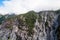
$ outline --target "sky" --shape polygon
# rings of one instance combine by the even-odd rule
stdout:
[[[9,12],[9,14],[13,13],[18,14],[22,14],[32,10],[37,11],[35,12],[46,10],[55,10],[60,9],[60,0],[0,0],[0,14],[8,14]]]

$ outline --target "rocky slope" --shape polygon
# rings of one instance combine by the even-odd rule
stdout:
[[[60,40],[60,10],[56,10],[58,11],[42,11],[37,13],[33,11],[31,11],[27,13],[19,15],[11,14],[10,16],[9,14],[5,15],[0,15],[0,40]]]

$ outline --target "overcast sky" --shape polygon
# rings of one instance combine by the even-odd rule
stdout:
[[[60,9],[60,0],[0,0],[0,14],[2,14],[13,13],[20,14],[25,13],[31,10],[37,11],[46,10],[55,10]]]

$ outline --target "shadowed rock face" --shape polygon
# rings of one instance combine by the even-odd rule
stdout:
[[[57,35],[57,40],[60,40],[60,25],[59,25],[56,31]]]
[[[60,15],[58,11],[57,12],[53,11],[42,11],[38,13],[34,12],[35,11],[31,11],[25,14],[19,15],[6,15],[8,16],[5,15],[4,19],[0,25],[0,40],[60,40]],[[0,18],[0,20],[1,20],[1,19]]]
[[[57,20],[59,25],[60,25],[60,15],[59,15]]]
[[[60,40],[60,14],[57,19],[58,23],[58,26],[56,31],[57,35],[57,40]]]

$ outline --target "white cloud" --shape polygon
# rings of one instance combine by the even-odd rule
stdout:
[[[24,13],[31,10],[39,11],[42,10],[49,10],[47,9],[51,10],[51,9],[55,10],[60,8],[60,4],[59,6],[60,2],[60,0],[12,0],[10,1],[6,1],[2,2],[4,3],[4,6],[2,7],[0,7],[0,15],[1,13],[4,14],[11,13],[15,13],[19,14]]]

